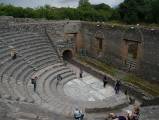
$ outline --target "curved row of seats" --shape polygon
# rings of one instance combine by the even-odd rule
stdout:
[[[44,69],[42,69],[36,72],[33,76],[38,76],[39,79],[38,80],[37,91],[40,97],[41,99],[42,97],[42,102],[46,104],[41,104],[43,105],[49,109],[54,111],[60,114],[68,115],[69,116],[71,115],[73,110],[78,104],[72,101],[73,100],[68,97],[69,98],[65,99],[67,97],[63,96],[59,96],[59,94],[56,88],[60,85],[58,84],[62,85],[64,80],[71,80],[76,79],[76,75],[72,70],[67,67],[62,64],[64,63],[58,63],[51,66],[49,66]],[[62,78],[62,81],[57,82],[57,75],[59,75],[60,74]]]
[[[58,57],[54,49],[51,45],[48,39],[45,35],[36,33],[6,32],[0,32],[0,90],[0,96],[2,99],[6,99],[18,101],[23,102],[38,104],[52,111],[65,115],[70,116],[73,110],[78,105],[83,111],[87,108],[95,108],[112,107],[111,103],[113,99],[105,101],[103,104],[99,103],[93,104],[95,103],[74,100],[69,97],[65,95],[63,88],[64,84],[71,80],[76,79],[76,74],[70,69],[63,64]],[[35,93],[31,82],[30,77],[38,76],[37,89]],[[17,52],[17,58],[13,61],[10,55],[10,48],[12,47],[16,48]],[[62,77],[62,81],[58,82],[56,76],[60,74]],[[125,100],[123,100],[123,103],[117,103],[116,99],[114,99],[114,105],[120,105],[125,103]],[[107,103],[109,105],[104,105]]]
[[[76,74],[69,68],[60,63],[49,66],[34,73],[33,76],[38,76],[39,80],[38,78],[37,92],[41,99],[41,105],[53,111],[63,115],[68,116],[72,115],[72,111],[78,106],[83,111],[87,110],[91,111],[104,110],[108,110],[112,109],[116,107],[122,107],[127,105],[127,101],[125,96],[123,95],[117,96],[119,97],[113,96],[108,98],[103,101],[98,102],[94,101],[90,102],[91,101],[81,101],[77,99],[76,100],[66,95],[63,88],[65,84],[71,80],[76,79],[77,79]],[[62,80],[58,82],[57,77],[59,74],[62,76]],[[31,86],[31,84],[27,86]],[[37,99],[35,101],[39,99],[37,97]]]
[[[1,63],[0,70],[1,81],[0,88],[0,95],[3,99],[4,98],[23,101],[28,102],[34,102],[34,100],[29,93],[26,86],[30,79],[32,73],[36,70],[44,67],[45,66],[56,63],[59,60],[54,50],[50,45],[48,39],[47,41],[47,37],[40,35],[36,33],[30,33],[10,32],[1,32],[0,37],[0,65]],[[18,55],[17,59],[13,60],[11,59],[10,54],[10,47],[12,46],[17,49]]]

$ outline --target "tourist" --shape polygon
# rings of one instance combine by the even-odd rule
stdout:
[[[11,56],[14,61],[17,57],[17,53],[15,48],[12,48],[11,51]]]
[[[62,79],[61,75],[59,73],[57,76],[57,81],[61,81]]]
[[[83,120],[84,116],[84,115],[77,107],[74,112],[74,116],[75,120]]]
[[[120,90],[121,83],[120,80],[117,80],[115,84],[115,88],[113,89],[115,89],[115,93],[118,94]]]
[[[113,113],[110,113],[108,118],[110,118],[112,120],[127,120],[127,116],[121,115],[118,116]]]
[[[135,104],[131,113],[128,113],[128,120],[139,120],[140,110],[139,106],[136,105]]]
[[[80,71],[79,77],[82,78],[83,76],[83,72],[81,68]]]
[[[133,104],[135,101],[135,99],[128,94],[128,90],[126,88],[125,92],[124,92],[129,103],[129,104]]]
[[[62,77],[59,73],[57,76],[57,82],[56,87],[62,79]]]
[[[103,86],[105,89],[105,87],[108,82],[108,77],[105,75],[103,78]]]
[[[33,78],[31,78],[31,82],[34,86],[34,92],[36,92],[37,81],[38,77],[36,76]]]

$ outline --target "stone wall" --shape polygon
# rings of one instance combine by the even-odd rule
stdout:
[[[135,73],[142,76],[143,77],[148,80],[150,80],[159,81],[159,29],[157,28],[151,29],[153,28],[147,28],[136,26],[123,26],[107,25],[95,23],[89,23],[83,22],[82,24],[81,31],[83,35],[84,48],[87,50],[88,55],[90,55],[90,56],[98,59],[109,64],[111,64],[121,69],[125,69],[125,61],[127,56],[125,53],[127,52],[124,44],[125,40],[133,41],[138,43],[138,47],[136,63],[136,68]],[[99,35],[100,39],[103,39],[103,45],[101,50],[98,50],[97,40],[98,36],[98,32],[102,35]]]
[[[78,52],[82,49],[86,50],[87,55],[95,58],[119,68],[125,70],[127,70],[125,61],[127,61],[127,56],[128,51],[126,46],[127,42],[138,42],[137,58],[135,62],[136,68],[134,72],[140,75],[149,80],[159,81],[159,28],[149,28],[137,26],[115,25],[108,25],[101,23],[94,23],[78,21],[72,21],[68,20],[62,21],[54,21],[38,20],[38,21],[28,18],[24,19],[9,17],[5,17],[0,17],[0,31],[11,31],[28,32],[49,33],[51,39],[55,44],[55,45],[59,43],[65,45],[62,47],[67,48],[69,47],[68,41],[74,41],[71,47],[74,46],[74,52]]]

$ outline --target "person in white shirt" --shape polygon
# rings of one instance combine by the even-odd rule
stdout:
[[[74,116],[75,120],[83,120],[84,115],[77,107],[74,112]]]

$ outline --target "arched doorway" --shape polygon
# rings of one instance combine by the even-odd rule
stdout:
[[[72,51],[70,50],[66,50],[63,52],[63,56],[62,56],[64,60],[68,60],[67,61],[72,59],[73,55]]]

